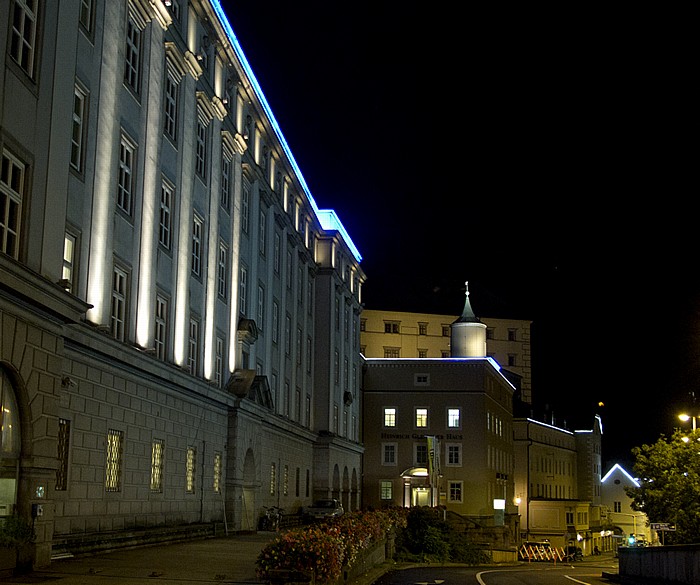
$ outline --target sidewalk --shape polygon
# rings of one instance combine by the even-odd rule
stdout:
[[[61,585],[166,585],[255,584],[268,583],[257,579],[255,570],[257,557],[266,544],[276,538],[279,534],[271,532],[259,532],[255,534],[238,534],[215,538],[141,547],[75,558],[54,560],[49,567],[25,575],[2,580],[2,583]],[[383,565],[373,569],[354,581],[352,585],[370,585],[388,569],[390,565]]]

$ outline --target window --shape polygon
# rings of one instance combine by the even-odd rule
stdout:
[[[213,485],[213,490],[216,494],[221,492],[222,464],[222,454],[219,452],[215,452],[214,457]]]
[[[442,336],[445,337],[450,337],[450,327],[448,326],[444,326],[443,324],[442,329]]]
[[[180,3],[179,5],[180,0],[166,0],[165,5],[169,11],[177,21],[180,19]]]
[[[273,266],[275,274],[279,274],[280,270],[281,239],[280,234],[276,231],[274,235],[273,256]]]
[[[383,453],[382,462],[383,465],[389,465],[394,466],[397,462],[397,443],[383,443],[382,446],[382,455]]]
[[[426,373],[415,373],[414,376],[414,386],[426,386],[424,387],[430,386],[430,375]]]
[[[190,318],[188,348],[188,370],[190,374],[197,375],[198,371],[198,358],[199,336],[199,323],[196,319]]]
[[[517,341],[516,336],[517,331],[518,330],[510,328],[512,329],[508,329],[508,341]]]
[[[616,513],[620,513],[621,511],[621,502],[619,501],[615,501],[613,502],[614,508],[614,512]],[[572,524],[574,523],[572,522],[571,522]]]
[[[64,235],[64,245],[62,271],[62,279],[66,281],[71,289],[73,288],[74,282],[77,242],[77,237],[67,232]]]
[[[399,323],[397,322],[385,322],[385,327],[384,325],[385,333],[393,333],[397,334],[400,333],[399,327]]]
[[[129,14],[127,25],[126,53],[124,81],[137,95],[140,90],[141,49],[142,33],[140,28],[136,23],[132,14]]]
[[[250,197],[250,189],[246,182],[244,184],[242,192],[241,209],[241,228],[243,232],[247,234],[249,230],[249,219]]]
[[[164,113],[164,131],[167,136],[175,142],[177,138],[178,106],[179,85],[172,73],[168,70],[165,80]]]
[[[279,327],[279,305],[277,301],[273,301],[272,310],[272,339],[273,343],[278,343]]]
[[[59,491],[65,491],[67,488],[69,452],[70,434],[70,420],[59,418],[58,434],[57,441],[57,449],[58,467],[56,470],[56,480],[55,489]]]
[[[87,96],[84,90],[77,86],[74,89],[74,99],[72,119],[71,151],[70,158],[70,166],[78,172],[83,172],[83,147],[85,131]]]
[[[288,357],[291,353],[291,317],[288,313],[285,317],[285,352]]]
[[[366,330],[366,319],[361,319],[360,322],[360,330],[361,332],[365,332]]]
[[[284,465],[283,476],[283,495],[287,496],[289,493],[289,469],[288,465]]]
[[[20,224],[22,201],[22,195],[24,188],[24,165],[6,151],[3,151],[0,172],[0,251],[17,260],[19,249]]]
[[[225,210],[229,210],[230,204],[231,187],[232,167],[233,165],[232,160],[232,156],[227,149],[223,149],[222,152],[221,175],[221,195],[220,204]]]
[[[223,241],[220,241],[219,245],[217,275],[217,288],[218,294],[221,299],[225,300],[227,292],[227,259],[228,253],[226,245]]]
[[[426,323],[420,323],[418,324],[419,330],[418,334],[423,336],[427,335],[427,330],[428,324]]]
[[[216,340],[215,368],[215,380],[217,387],[221,388],[223,385],[223,368],[225,352],[225,341],[222,337],[217,337]]]
[[[461,444],[455,443],[447,443],[446,446],[447,466],[461,466],[462,459],[461,456]]]
[[[265,291],[263,286],[259,285],[258,288],[258,297],[257,320],[257,325],[259,329],[262,329],[264,323],[265,309]]]
[[[159,243],[166,249],[170,250],[172,242],[172,216],[173,196],[174,192],[173,187],[163,181],[161,187],[159,237]]]
[[[92,32],[94,9],[94,4],[93,0],[80,0],[80,8],[79,19],[80,25],[84,28],[86,32],[90,33]]]
[[[508,354],[507,360],[508,362],[508,366],[517,366],[517,361],[516,357],[518,357],[514,354]]]
[[[447,408],[447,424],[448,428],[460,428],[461,424],[460,415],[460,408]]]
[[[384,357],[387,358],[399,358],[400,356],[400,349],[398,348],[386,347],[384,349]]]
[[[276,491],[276,467],[275,463],[271,463],[270,470],[270,478],[269,491],[270,495],[275,495]]]
[[[163,474],[164,452],[164,441],[157,439],[152,442],[152,454],[150,488],[151,492],[162,493],[163,489]]]
[[[115,266],[113,272],[112,304],[111,305],[111,333],[114,338],[120,341],[125,341],[125,329],[127,294],[127,273],[120,268]]]
[[[13,60],[31,77],[33,77],[34,71],[34,54],[37,16],[34,9],[36,5],[36,0],[15,0],[13,4],[13,10],[11,34],[9,53]]]
[[[428,447],[426,443],[420,443],[415,445],[414,460],[415,458],[415,465],[422,466],[428,466]]]
[[[130,216],[132,212],[134,188],[135,183],[134,178],[134,172],[135,154],[136,146],[123,135],[122,135],[120,147],[117,197],[117,206],[125,213]]]
[[[448,502],[462,503],[462,488],[463,482],[459,481],[448,481]]]
[[[296,342],[296,361],[297,365],[301,365],[302,361],[302,338],[303,334],[302,329],[298,327],[297,329]],[[337,351],[336,353],[336,357],[339,358]],[[336,379],[338,375],[336,371]],[[337,384],[337,379],[336,382]]]
[[[247,314],[247,268],[241,266],[239,273],[239,312],[244,315]]]
[[[265,256],[266,238],[266,213],[261,210],[259,214],[259,233],[258,235],[259,251],[262,256]]]
[[[195,159],[195,169],[197,174],[202,180],[206,180],[207,150],[207,127],[200,113],[197,120],[196,140]]]
[[[106,491],[111,492],[119,492],[121,489],[121,481],[120,483],[123,449],[123,432],[118,430],[110,429],[107,434],[106,449],[105,482]]]
[[[428,353],[426,349],[418,349],[418,357],[421,358],[427,358],[427,353]]]
[[[428,428],[428,409],[420,407],[415,409],[415,424],[416,428]]]
[[[396,408],[390,407],[384,409],[384,427],[395,427],[397,423],[396,416]]]
[[[486,330],[486,339],[489,340],[490,340],[494,339],[494,329],[489,327]]]
[[[154,341],[156,357],[159,359],[164,361],[166,358],[168,323],[168,302],[162,295],[156,295],[156,305]]]
[[[300,468],[296,467],[295,478],[295,497],[299,497],[300,495]]]
[[[441,357],[443,358],[447,358],[451,357],[450,355],[450,351],[442,350],[441,353]]]
[[[189,447],[187,450],[186,461],[186,492],[191,494],[195,492],[195,483],[196,461],[196,449],[193,447]]]
[[[199,276],[201,272],[202,241],[203,233],[203,220],[199,217],[195,215],[193,218],[192,239],[192,247],[191,268],[193,274]]]
[[[391,480],[381,480],[380,483],[380,500],[393,500],[393,486]]]

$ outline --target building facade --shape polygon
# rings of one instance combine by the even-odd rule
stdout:
[[[0,393],[3,433],[0,454],[0,514],[30,516],[35,510],[36,566],[47,565],[54,550],[82,537],[155,527],[220,522],[235,530],[255,529],[263,506],[279,505],[290,513],[320,496],[337,496],[350,511],[361,503],[361,422],[359,320],[364,279],[360,254],[334,211],[318,208],[218,1],[68,0],[59,2],[0,0],[0,150],[2,157],[0,180]]]

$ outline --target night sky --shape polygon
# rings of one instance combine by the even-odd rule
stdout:
[[[343,3],[223,0],[231,25],[319,207],[335,209],[361,254],[367,279],[363,298],[368,309],[461,314],[466,279],[477,316],[533,320],[533,396],[539,413],[546,410],[569,428],[591,428],[594,413],[602,416],[604,471],[615,462],[631,465],[630,448],[671,434],[691,390],[700,398],[700,264],[698,257],[697,177],[690,178],[691,150],[697,144],[697,94],[692,81],[697,70],[683,15],[606,10],[497,6],[451,12],[453,5],[417,5],[384,1]]]

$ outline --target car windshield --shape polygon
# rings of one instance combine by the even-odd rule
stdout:
[[[326,508],[334,508],[336,503],[332,500],[321,500],[316,502],[315,507]]]

